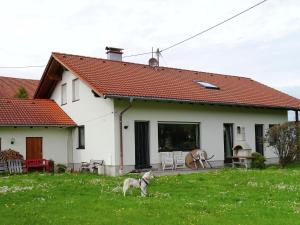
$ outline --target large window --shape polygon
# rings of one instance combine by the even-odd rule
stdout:
[[[61,105],[63,105],[67,104],[67,84],[66,83],[62,85],[61,88]]]
[[[78,149],[84,149],[85,147],[85,127],[83,126],[79,126],[78,129]]]
[[[79,79],[74,79],[72,82],[72,101],[78,101],[79,99]]]
[[[158,134],[159,150],[160,152],[167,151],[189,151],[194,149],[199,148],[199,123],[159,123],[158,126]]]

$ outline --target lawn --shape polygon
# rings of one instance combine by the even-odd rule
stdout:
[[[26,175],[0,176],[0,224],[103,224],[107,225],[114,224],[151,224],[155,225],[162,224],[227,224],[231,225],[240,224],[273,224],[300,224],[300,166],[295,166],[287,169],[278,169],[274,167],[262,170],[226,169],[205,173],[156,177],[151,182],[149,188],[149,196],[145,198],[140,197],[137,189],[130,192],[128,196],[124,198],[119,187],[125,177],[106,177],[90,174],[43,174],[35,173]]]

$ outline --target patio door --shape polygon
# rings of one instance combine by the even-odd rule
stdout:
[[[223,128],[224,144],[224,162],[226,163],[230,163],[232,162],[233,150],[232,151],[233,145],[233,124],[225,124],[227,123],[223,124]]]
[[[264,155],[263,134],[263,124],[255,124],[255,138],[256,152],[260,153],[260,154]]]
[[[149,122],[147,121],[135,121],[135,168],[138,169],[150,168],[150,163],[149,144]]]
[[[42,137],[26,137],[26,159],[41,159],[43,158],[42,151]]]

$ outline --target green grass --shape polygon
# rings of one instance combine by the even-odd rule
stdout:
[[[41,174],[37,173],[25,175],[0,176],[0,224],[103,224],[107,225],[114,224],[151,224],[155,225],[162,224],[227,224],[231,225],[240,224],[258,225],[265,224],[300,224],[300,165],[285,169],[279,169],[272,167],[265,170],[226,169],[213,172],[183,175],[156,177],[151,182],[148,190],[150,195],[145,198],[140,197],[137,189],[130,192],[128,196],[124,198],[120,190],[113,190],[120,185],[125,177],[106,177],[89,174]]]

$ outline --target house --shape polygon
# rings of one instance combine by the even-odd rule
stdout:
[[[209,155],[215,155],[213,165],[222,166],[231,159],[233,146],[236,140],[237,133],[242,126],[245,131],[246,140],[253,151],[258,151],[265,155],[269,161],[276,160],[275,156],[263,141],[264,134],[269,127],[275,124],[279,124],[287,121],[287,110],[294,110],[297,116],[300,109],[300,100],[248,78],[187,70],[124,62],[122,60],[122,50],[115,48],[107,48],[108,59],[104,59],[59,53],[52,53],[39,84],[34,95],[34,101],[42,101],[51,102],[56,111],[61,110],[60,112],[68,123],[64,124],[57,123],[55,128],[45,124],[43,128],[54,133],[58,130],[63,133],[56,142],[66,143],[61,146],[50,147],[53,151],[51,155],[43,156],[52,158],[59,162],[67,163],[78,169],[82,161],[97,160],[104,160],[106,173],[112,175],[116,175],[138,168],[160,167],[160,152],[167,151],[182,151],[187,152],[195,148],[205,149]],[[23,134],[22,140],[32,128],[23,130],[15,125],[18,118],[13,118],[10,126],[2,127],[4,122],[0,121],[0,137],[14,129]],[[61,160],[59,154],[63,154],[65,158]],[[50,143],[41,143],[45,147]],[[44,117],[42,113],[36,117]]]
[[[72,128],[76,127],[75,123],[54,101],[47,99],[14,99],[0,98],[0,150],[11,149],[17,150],[28,159],[45,158],[54,160],[57,162],[66,163],[66,164],[72,160],[68,154],[72,148],[72,142],[70,134]]]
[[[24,87],[26,90],[28,95],[29,96],[27,97],[32,99],[39,82],[39,80],[25,79],[8,77],[0,76],[0,98],[14,98],[14,97],[17,93],[19,89],[19,88]]]

